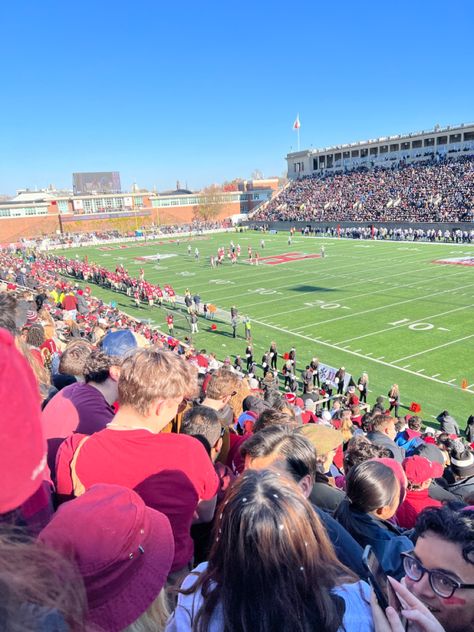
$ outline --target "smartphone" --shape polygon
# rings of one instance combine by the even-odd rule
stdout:
[[[364,550],[362,561],[368,572],[369,577],[369,581],[373,589],[379,605],[384,612],[389,605],[389,584],[387,576],[383,570],[371,546],[367,545]]]
[[[388,579],[386,574],[382,568],[371,546],[367,545],[364,550],[363,557],[363,564],[367,569],[370,583],[373,589],[379,605],[385,613],[385,609],[389,606],[393,607],[399,615],[402,624],[405,630],[407,623],[405,619],[401,614],[403,606]]]

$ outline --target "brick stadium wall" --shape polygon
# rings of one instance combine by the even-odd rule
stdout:
[[[188,223],[194,219],[196,206],[177,207],[154,208],[146,209],[150,214],[135,218],[134,216],[109,219],[76,219],[72,216],[62,216],[62,222],[63,232],[87,232],[117,229],[124,232],[143,226],[148,226],[152,223],[164,225]],[[15,242],[24,237],[39,237],[53,234],[60,229],[59,215],[50,213],[49,215],[17,218],[0,219],[0,244]],[[232,215],[240,213],[240,203],[236,202],[224,205],[216,219],[221,220],[225,219]]]

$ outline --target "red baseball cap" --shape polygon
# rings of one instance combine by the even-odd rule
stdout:
[[[13,337],[4,329],[0,329],[0,407],[1,411],[0,420],[0,514],[6,513],[20,506],[38,490],[47,471],[46,456],[46,444],[42,433],[40,401],[38,385],[31,369],[26,360],[16,348]]]
[[[403,460],[402,465],[409,482],[414,484],[419,485],[430,479],[440,477],[443,473],[443,466],[439,462],[431,461],[424,457],[416,455],[414,456],[408,457]]]
[[[174,538],[168,518],[160,512],[146,506],[138,494],[132,490],[116,485],[97,484],[91,487],[81,496],[60,506],[50,522],[39,535],[40,541],[75,561],[84,580],[89,607],[88,622],[107,632],[119,632],[137,620],[151,605],[165,585],[174,557]]]

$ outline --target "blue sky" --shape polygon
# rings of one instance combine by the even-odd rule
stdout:
[[[292,125],[298,111],[301,118],[301,147],[329,145],[474,120],[473,44],[474,10],[473,0],[347,1],[255,2],[134,0],[82,0],[78,2],[23,0],[0,3],[2,89],[0,96],[0,192],[13,194],[18,187],[71,186],[72,171],[119,170],[124,190],[135,180],[141,187],[173,188],[177,179],[194,189],[235,177],[248,177],[258,167],[266,176],[282,174],[286,165],[284,155],[297,145]]]

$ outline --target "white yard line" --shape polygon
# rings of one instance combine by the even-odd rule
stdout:
[[[350,318],[385,309],[421,300],[428,298],[433,298],[440,295],[458,291],[461,288],[455,287],[457,288],[452,288],[435,293],[426,294],[424,295],[386,305],[379,306],[374,308],[337,317],[322,321],[315,322],[311,325],[306,325],[303,327],[298,327],[293,330],[295,331],[306,328],[309,326],[318,326],[322,324],[331,323],[344,319]],[[472,282],[469,286],[474,285]]]
[[[377,364],[409,374],[414,376],[441,384],[449,386],[458,390],[462,390],[459,386],[452,384],[455,379],[450,382],[443,381],[402,367],[397,366],[385,361],[370,357],[373,353],[361,354],[354,351],[342,349],[333,344],[321,341],[318,341],[308,336],[282,328],[270,325],[267,323],[254,319],[253,322],[288,335],[297,337],[338,351],[344,353],[364,359]],[[463,390],[474,394],[474,390],[468,389]]]
[[[401,361],[421,355],[426,354],[438,349],[443,348],[474,337],[474,334],[473,334],[454,340],[445,343],[407,356],[392,361],[392,363],[400,362]]]
[[[370,296],[385,292],[386,293],[392,288],[387,288],[387,284],[384,282],[384,287],[378,290],[376,290],[358,294],[357,291],[353,291],[354,298],[358,299],[365,296]],[[312,309],[305,305],[304,307],[294,308],[290,310],[279,312],[282,315],[288,313],[293,313],[298,311]],[[446,275],[440,275],[426,280],[430,282],[440,279],[447,279]],[[413,288],[419,281],[412,283],[403,285],[403,288],[421,289],[419,288]],[[288,297],[286,294],[285,297],[268,301],[266,303],[283,300],[283,298],[288,301]],[[351,300],[352,296],[344,296],[344,301],[346,302]],[[307,324],[306,327],[322,324],[319,322]],[[365,283],[373,283],[377,279],[367,279]],[[456,276],[459,274],[463,274],[463,271],[450,275],[449,278]],[[341,285],[342,286],[335,286],[334,289],[336,291],[345,286]],[[463,286],[459,286],[456,290],[462,289]],[[302,293],[298,298],[304,295],[308,293]],[[329,321],[321,321],[324,322],[332,322],[333,318]],[[388,277],[379,277],[382,279],[386,279]],[[354,283],[349,283],[348,285],[354,285]],[[404,272],[400,274],[406,274],[406,270]],[[255,303],[252,305],[257,305],[260,303]],[[314,293],[311,290],[309,294]],[[427,288],[421,288],[424,290]]]
[[[437,314],[433,315],[428,315],[413,321],[406,322],[386,328],[368,333],[363,335],[340,341],[335,344],[341,345],[351,341],[356,340],[378,334],[393,330],[397,328],[404,327],[421,322],[429,321],[429,320],[449,314],[462,310],[474,307],[474,304],[469,305],[460,307]],[[448,329],[439,327],[438,330],[449,331]]]

